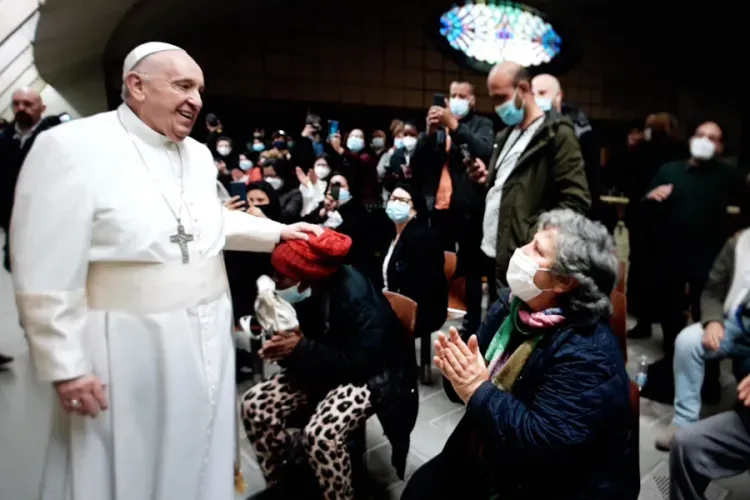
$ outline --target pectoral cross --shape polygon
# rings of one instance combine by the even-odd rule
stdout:
[[[182,264],[188,264],[189,260],[188,243],[194,240],[193,234],[186,233],[184,226],[182,224],[178,224],[177,229],[177,233],[169,237],[171,242],[179,245],[182,256]]]

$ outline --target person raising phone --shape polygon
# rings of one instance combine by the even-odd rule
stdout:
[[[474,332],[478,328],[481,317],[481,284],[483,259],[480,250],[483,197],[469,179],[461,150],[464,145],[471,157],[487,161],[492,153],[493,127],[490,119],[475,114],[476,100],[474,85],[465,81],[455,81],[450,86],[448,99],[442,94],[436,94],[434,103],[428,111],[426,119],[426,132],[419,140],[410,162],[412,183],[426,200],[431,226],[437,231],[444,250],[454,252],[459,248],[458,265],[467,280],[467,313],[462,329],[467,333]]]

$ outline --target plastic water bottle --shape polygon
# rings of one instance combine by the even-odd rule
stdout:
[[[640,391],[644,387],[647,381],[648,373],[648,368],[649,364],[646,356],[641,356],[639,362],[638,369],[636,374],[635,381],[638,386]]]

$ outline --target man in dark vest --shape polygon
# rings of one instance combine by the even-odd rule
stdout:
[[[14,121],[0,131],[0,225],[4,230],[6,235],[4,250],[4,268],[10,272],[9,238],[10,220],[13,204],[15,188],[19,173],[22,165],[37,136],[42,132],[61,123],[59,116],[51,116],[43,119],[42,115],[46,108],[39,93],[29,88],[22,88],[15,91],[12,95],[12,107],[14,114]],[[13,360],[11,357],[0,353],[0,368]],[[40,182],[54,182],[54,179],[40,179]]]

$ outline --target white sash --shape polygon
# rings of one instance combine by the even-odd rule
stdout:
[[[199,259],[186,264],[180,262],[168,263],[154,263],[92,262],[89,266],[87,280],[87,301],[90,309],[113,311],[124,311],[143,314],[166,312],[189,308],[216,300],[229,290],[223,260],[220,255],[207,259]]]

